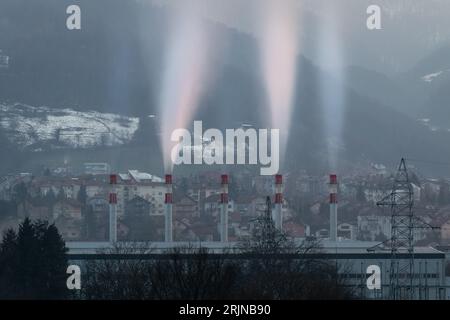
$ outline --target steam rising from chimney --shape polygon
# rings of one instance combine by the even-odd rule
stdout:
[[[172,24],[168,39],[168,46],[166,51],[162,79],[162,87],[160,91],[159,106],[161,133],[161,144],[166,172],[172,173],[173,166],[170,155],[172,147],[171,135],[174,130],[180,128],[187,128],[192,121],[207,83],[207,72],[211,54],[210,34],[195,11],[195,5],[187,3],[177,10],[177,14],[172,20]]]
[[[297,61],[297,56],[299,53],[299,25],[300,9],[296,1],[292,0],[281,1],[277,0],[263,0],[258,4],[261,11],[262,18],[261,23],[262,32],[261,41],[263,72],[270,110],[270,117],[272,128],[276,129],[280,129],[280,155],[283,156],[286,151],[286,147],[291,121],[291,113],[293,101],[293,96],[296,79]]]
[[[344,118],[345,97],[344,94],[345,90],[344,85],[345,78],[344,53],[341,44],[340,38],[343,33],[339,29],[341,25],[338,19],[341,8],[340,4],[334,5],[327,2],[322,8],[326,18],[320,28],[318,58],[320,65],[324,70],[319,77],[320,99],[324,121],[324,125],[328,158],[328,164],[331,170],[338,170],[338,153],[342,146],[343,140],[342,133]]]

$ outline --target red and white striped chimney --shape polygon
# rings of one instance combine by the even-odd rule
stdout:
[[[109,205],[109,241],[113,244],[117,242],[117,195],[115,186],[117,183],[117,175],[111,173],[110,178],[110,182]]]
[[[274,220],[275,226],[278,230],[282,230],[282,219],[283,221],[282,212],[282,208],[283,198],[282,194],[283,190],[283,178],[281,174],[277,174],[276,176],[275,174],[275,211]]]
[[[330,196],[329,194],[330,212],[330,237],[329,237],[331,241],[336,241],[337,239],[337,196],[338,188],[337,175],[335,174],[330,174],[329,190]]]
[[[221,242],[228,242],[228,201],[229,203],[228,196],[228,175],[224,174],[222,175],[221,176],[221,186],[222,188],[220,200],[220,205],[221,209],[220,216],[220,238]]]
[[[166,174],[165,177],[165,182],[167,190],[166,189],[165,200],[165,242],[171,242],[173,241],[172,230],[172,207],[173,203],[172,184],[172,175],[170,174]]]

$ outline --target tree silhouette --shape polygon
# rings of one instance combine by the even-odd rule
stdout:
[[[53,213],[53,209],[56,202],[56,196],[53,190],[53,188],[49,188],[51,189],[45,194],[44,199],[45,202],[47,207],[48,207],[51,213]]]
[[[28,190],[26,184],[23,182],[20,183],[14,186],[13,193],[13,199],[17,206],[23,205],[23,211],[27,214],[26,201],[28,197]]]
[[[85,227],[86,237],[89,239],[94,239],[96,235],[97,224],[94,212],[93,211],[93,207],[90,205],[86,205],[88,206],[83,206],[83,213],[85,220]]]
[[[30,219],[26,218],[20,226],[17,233],[11,229],[6,232],[0,246],[0,298],[5,299],[61,299],[66,297],[67,291],[65,286],[67,261],[65,244],[56,227],[43,221],[37,221],[33,223]]]
[[[53,188],[49,188],[51,189],[46,193],[44,198],[48,203],[49,204],[54,204],[54,203],[56,200],[56,196],[53,190]]]
[[[171,249],[156,257],[140,260],[152,251],[147,246],[137,247],[117,246],[106,253],[111,255],[111,259],[91,260],[86,265],[86,276],[83,281],[82,295],[88,299],[178,299],[196,300],[213,299],[334,299],[353,298],[352,292],[338,275],[336,266],[323,260],[317,260],[310,254],[320,249],[316,241],[304,241],[299,245],[285,234],[274,227],[271,217],[271,203],[268,197],[266,214],[258,220],[252,236],[248,239],[243,239],[236,251],[225,250],[219,254],[200,247],[187,247]]]
[[[450,187],[448,183],[444,181],[441,181],[439,186],[438,203],[440,205],[446,205],[450,203]]]
[[[338,274],[336,267],[323,260],[313,258],[311,254],[320,252],[321,247],[318,241],[312,240],[307,240],[297,243],[284,232],[275,227],[271,213],[272,205],[269,196],[266,200],[266,214],[257,219],[251,236],[240,240],[241,251],[257,258],[250,259],[246,267],[243,271],[244,275],[241,282],[240,297],[247,299],[333,299],[352,298],[352,293],[346,289],[342,279]]]
[[[84,206],[86,206],[87,196],[86,186],[84,185],[85,184],[81,185],[77,195],[77,200]]]
[[[60,188],[57,195],[57,200],[60,201],[65,200],[67,198],[64,190],[63,187],[60,187]]]

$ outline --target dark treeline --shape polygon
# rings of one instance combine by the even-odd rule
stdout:
[[[87,265],[80,298],[89,299],[154,299],[158,300],[175,299],[200,300],[231,299],[283,299],[347,299],[356,298],[350,288],[339,275],[336,265],[324,260],[315,259],[313,253],[320,251],[320,245],[314,241],[307,241],[297,244],[273,226],[270,210],[264,216],[259,218],[251,236],[239,242],[238,254],[230,255],[224,254],[218,255],[204,248],[176,248],[153,260],[126,259],[127,253],[131,250],[135,253],[148,253],[147,248],[117,247],[108,253],[120,259],[110,259],[90,261]]]
[[[290,300],[313,299],[317,300],[332,299],[349,299],[356,298],[351,291],[345,284],[344,280],[339,277],[334,266],[324,261],[305,259],[289,259],[279,258],[275,256],[257,257],[246,259],[228,259],[224,256],[216,256],[204,249],[198,249],[190,250],[186,248],[173,251],[163,259],[147,260],[130,260],[124,259],[93,261],[88,263],[79,299],[110,299],[191,300],[214,300],[231,299],[258,300],[262,299],[273,300]],[[193,254],[186,257],[186,250]]]
[[[0,248],[0,299],[93,299],[120,300],[131,299],[166,300],[267,299],[351,299],[356,297],[339,273],[335,264],[328,261],[315,258],[320,250],[320,244],[314,241],[295,242],[274,227],[269,208],[265,216],[259,218],[250,237],[241,240],[237,248],[225,250],[219,254],[197,247],[174,248],[162,254],[156,254],[150,249],[151,245],[119,244],[99,259],[86,261],[81,267],[81,291],[69,291],[66,286],[68,259],[64,242],[55,226],[41,221],[32,222],[26,218],[17,231],[10,230],[5,233]]]
[[[31,222],[28,218],[19,226],[18,233],[10,228],[4,235],[0,247],[0,299],[63,299],[67,297],[68,291],[66,287],[66,269],[68,264],[65,244],[56,227],[43,221],[39,221]]]

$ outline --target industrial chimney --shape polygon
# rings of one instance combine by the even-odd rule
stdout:
[[[165,196],[165,242],[171,242],[173,241],[172,232],[172,206],[173,202],[172,189],[172,175],[170,174],[166,174],[165,177],[165,181],[167,189]]]
[[[330,181],[329,186],[330,200],[329,198],[330,204],[330,233],[329,237],[331,241],[336,241],[337,239],[337,192],[338,188],[337,179],[337,175],[335,174],[330,174]]]
[[[220,204],[221,209],[220,214],[220,238],[221,242],[228,242],[228,175],[224,174],[222,175],[221,176],[221,183],[222,189],[220,201],[221,206]]]
[[[283,220],[282,213],[282,204],[283,200],[282,193],[282,176],[281,174],[277,174],[276,176],[275,174],[275,211],[274,220],[275,226],[278,230],[282,230],[282,218]]]
[[[109,206],[109,239],[110,243],[115,244],[117,241],[117,195],[116,191],[115,186],[117,183],[117,177],[115,174],[111,174],[113,175],[110,175],[110,183]]]

